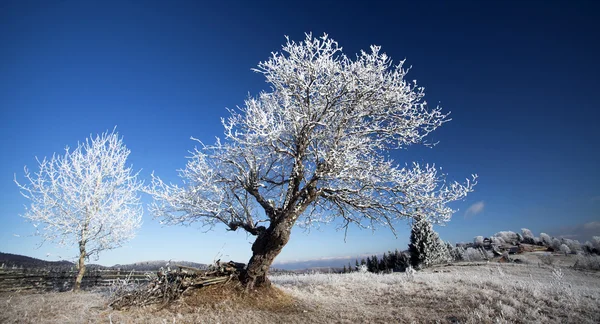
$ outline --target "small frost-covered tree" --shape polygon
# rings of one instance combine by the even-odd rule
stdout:
[[[476,236],[473,241],[474,248],[475,247],[483,247],[484,239],[484,237],[482,236]]]
[[[500,238],[502,243],[507,243],[511,244],[519,242],[519,238],[518,238],[516,233],[511,231],[501,231],[497,233],[492,237],[499,238]]]
[[[559,251],[562,244],[562,241],[560,239],[553,237],[551,247],[552,247],[554,251]]]
[[[346,229],[353,224],[361,228],[387,227],[393,229],[397,220],[412,217],[418,207],[435,222],[447,222],[454,211],[447,204],[463,198],[473,190],[476,175],[465,183],[447,182],[434,165],[400,164],[392,159],[389,151],[424,142],[427,135],[449,120],[439,107],[430,108],[424,100],[424,89],[406,78],[408,70],[403,68],[404,60],[395,65],[378,45],[351,58],[343,54],[340,45],[326,35],[319,38],[307,34],[303,42],[287,41],[280,52],[273,53],[267,61],[260,62],[254,71],[264,75],[271,90],[248,99],[242,107],[230,111],[230,116],[222,121],[225,129],[225,138],[212,145],[203,144],[193,152],[186,167],[180,174],[184,186],[166,184],[155,176],[148,191],[156,199],[150,210],[166,224],[187,224],[198,222],[209,227],[222,223],[230,230],[241,229],[256,237],[252,247],[252,256],[241,278],[248,288],[258,285],[268,285],[267,272],[274,259],[288,242],[294,225],[309,227],[320,222],[340,221],[340,229]]]
[[[523,242],[529,244],[535,244],[535,238],[533,234],[530,230],[526,228],[522,228],[522,230]]]
[[[85,260],[92,256],[96,258],[101,251],[119,247],[134,236],[136,230],[140,227],[143,212],[138,193],[143,184],[137,180],[137,173],[132,172],[132,168],[126,166],[126,160],[130,152],[125,146],[115,131],[86,139],[85,143],[81,143],[71,152],[67,146],[65,155],[54,155],[49,159],[38,160],[39,171],[32,174],[26,166],[24,170],[26,183],[18,182],[15,175],[15,181],[19,187],[23,196],[31,200],[31,205],[22,216],[35,225],[38,234],[48,241],[64,245],[79,245],[78,273],[73,290],[79,290],[85,270]]]
[[[425,217],[416,216],[414,219],[411,231],[410,242],[408,250],[411,256],[411,264],[415,269],[424,268],[433,265],[449,261],[450,255],[445,243],[440,239],[438,234],[433,229],[431,222]]]
[[[549,234],[544,233],[540,233],[540,237],[539,237],[541,241],[544,246],[548,247],[552,246],[552,239]]]
[[[571,253],[571,249],[565,244],[561,244],[560,247],[560,252],[564,253],[566,255],[570,253]]]
[[[456,262],[463,261],[464,261],[464,259],[465,249],[463,244],[457,244],[456,246],[452,246],[452,245],[448,243],[447,246],[450,256],[451,260]]]
[[[577,252],[575,251],[580,251],[582,250],[581,243],[577,240],[567,239],[563,239],[564,244],[565,244],[569,247],[570,251]]]

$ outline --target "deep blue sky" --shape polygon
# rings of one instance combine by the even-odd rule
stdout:
[[[533,231],[578,236],[600,235],[600,216],[600,115],[597,95],[600,83],[600,28],[597,23],[600,7],[596,1],[423,1],[299,2],[206,3],[199,1],[1,1],[0,6],[0,218],[0,251],[51,259],[74,257],[75,249],[58,249],[48,243],[36,250],[40,238],[31,236],[34,228],[19,217],[26,202],[13,182],[13,175],[21,176],[24,164],[35,170],[35,156],[42,158],[116,125],[131,151],[130,161],[146,180],[152,170],[165,179],[177,182],[176,169],[184,167],[186,152],[194,147],[190,135],[211,143],[223,131],[218,118],[227,116],[226,108],[241,105],[246,96],[269,88],[261,76],[249,70],[283,45],[285,35],[300,41],[306,32],[327,33],[351,56],[375,43],[396,61],[406,58],[413,67],[408,76],[426,87],[428,103],[440,103],[454,118],[429,138],[441,143],[433,149],[414,147],[393,154],[399,162],[434,162],[459,181],[474,173],[481,175],[478,187],[466,200],[453,205],[460,210],[446,227],[437,227],[443,238],[454,242],[471,240],[473,236],[526,227]],[[250,256],[250,244],[245,235],[226,232],[221,226],[206,234],[194,227],[161,227],[147,213],[138,237],[122,248],[102,254],[99,263],[110,264],[155,259],[183,259],[208,263],[216,256],[244,261]],[[385,228],[374,233],[350,229],[347,240],[330,225],[306,234],[297,228],[278,261],[384,252],[396,248],[405,249],[408,242],[408,225],[400,222],[398,240]],[[474,203],[483,208],[468,217],[464,214]]]

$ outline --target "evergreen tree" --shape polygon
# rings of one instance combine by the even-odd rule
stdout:
[[[436,264],[446,262],[449,260],[449,255],[448,250],[445,244],[434,230],[432,225],[427,218],[420,216],[422,217],[415,217],[412,228],[409,247],[409,251],[411,259],[411,265],[417,269],[427,267]]]
[[[371,257],[372,264],[372,268],[368,271],[375,273],[379,272],[379,260],[376,254]]]
[[[342,273],[347,273],[347,270],[345,264],[343,267]]]
[[[369,272],[373,272],[373,263],[371,258],[369,257],[367,257],[366,262],[367,269]]]

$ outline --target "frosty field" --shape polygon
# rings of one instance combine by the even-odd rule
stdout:
[[[199,301],[190,296],[167,307],[152,306],[147,308],[116,311],[106,307],[107,294],[99,292],[28,294],[22,293],[5,293],[0,296],[0,323],[257,323],[355,323],[359,322],[390,323],[594,323],[600,322],[600,272],[558,268],[537,264],[459,263],[454,265],[436,267],[412,274],[405,273],[379,274],[366,273],[332,274],[280,275],[270,277],[278,290],[260,299],[247,300],[221,293],[216,286],[204,300]]]

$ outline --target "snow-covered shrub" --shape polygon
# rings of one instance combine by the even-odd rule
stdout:
[[[448,249],[450,256],[451,260],[455,262],[464,261],[464,254],[466,250],[463,245],[458,245],[454,247],[453,248],[450,244]]]
[[[580,269],[591,270],[600,270],[600,256],[596,255],[577,255],[575,265],[574,263],[574,268]]]
[[[549,265],[553,265],[555,260],[551,253],[544,253],[546,254],[538,255],[538,257],[542,264]]]
[[[488,252],[481,248],[475,248],[469,247],[464,251],[463,256],[463,260],[468,261],[484,261],[490,259],[491,257]]]
[[[366,273],[368,270],[366,264],[360,264],[358,267],[358,272],[361,273]]]
[[[565,255],[570,253],[571,251],[571,249],[565,244],[561,244],[559,251],[565,254]]]

